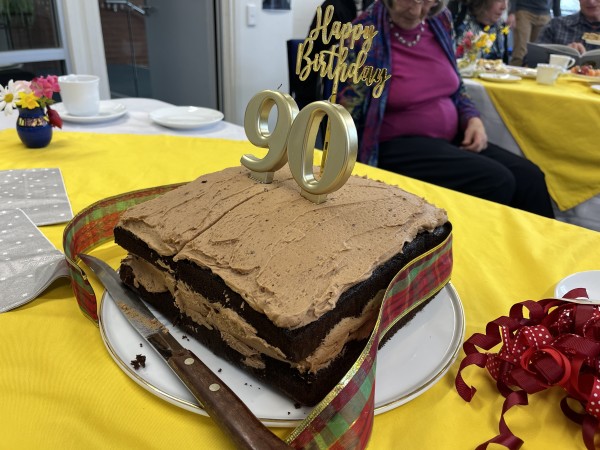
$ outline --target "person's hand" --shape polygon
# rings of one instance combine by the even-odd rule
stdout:
[[[483,123],[480,118],[474,117],[468,121],[463,140],[461,144],[460,148],[477,153],[478,153],[487,148],[487,142],[488,144],[487,135]]]
[[[586,50],[583,44],[579,42],[573,42],[569,44],[568,43],[568,47],[574,48],[576,50],[581,54],[585,53]]]
[[[506,25],[510,27],[511,29],[515,28],[516,24],[516,17],[514,13],[510,13],[512,14],[509,14],[506,21]]]

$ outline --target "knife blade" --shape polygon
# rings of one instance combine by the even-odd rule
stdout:
[[[163,358],[178,377],[202,405],[209,415],[234,442],[239,449],[289,449],[290,447],[264,426],[233,391],[190,350],[185,348],[170,334],[168,330],[153,314],[135,293],[122,283],[118,274],[105,262],[88,254],[79,254],[80,259],[91,269],[103,285],[125,317],[133,327]]]

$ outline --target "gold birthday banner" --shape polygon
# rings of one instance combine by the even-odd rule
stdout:
[[[243,155],[240,162],[250,170],[250,176],[261,183],[271,183],[275,172],[288,163],[292,175],[301,189],[301,195],[317,204],[325,201],[328,194],[342,187],[350,176],[356,161],[358,145],[356,126],[349,112],[343,107],[335,103],[339,81],[343,82],[351,78],[354,83],[365,82],[368,86],[375,85],[372,94],[375,98],[380,96],[386,81],[391,77],[385,68],[381,69],[364,65],[374,37],[378,33],[373,26],[353,25],[349,22],[343,25],[340,21],[331,22],[335,7],[328,6],[323,17],[321,7],[317,8],[315,27],[299,47],[296,68],[300,80],[305,81],[312,70],[334,81],[330,101],[317,101],[309,104],[300,111],[295,101],[290,95],[272,90],[266,90],[258,93],[248,103],[244,118],[244,128],[249,141],[257,147],[268,148],[267,154],[263,159],[252,155]],[[321,172],[318,176],[313,172],[314,149],[321,122],[326,115],[328,119],[321,164]],[[340,43],[311,57],[314,42],[320,35],[323,43],[328,44],[335,38]],[[348,53],[358,41],[364,41],[355,62],[347,63]],[[276,125],[271,133],[268,122],[269,114],[275,105],[278,113]]]
[[[330,5],[326,9],[323,17],[321,6],[317,8],[316,17],[316,24],[302,44],[299,45],[296,63],[296,73],[301,81],[305,81],[312,71],[318,72],[320,76],[334,81],[332,92],[332,97],[334,102],[339,81],[345,82],[349,77],[356,84],[362,81],[369,86],[375,84],[372,94],[374,98],[380,97],[386,81],[392,78],[385,68],[378,68],[364,65],[374,38],[378,33],[373,25],[365,26],[360,24],[354,25],[350,22],[343,24],[338,21],[331,23],[334,12],[334,7]],[[311,56],[314,41],[320,37],[324,44],[332,43],[330,50],[325,50]],[[354,45],[360,40],[364,40],[355,62],[346,63],[349,49],[354,49]],[[333,45],[334,39],[340,43]]]

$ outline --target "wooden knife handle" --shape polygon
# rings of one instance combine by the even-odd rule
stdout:
[[[233,440],[239,449],[287,449],[291,448],[258,420],[237,395],[192,352],[186,348],[175,353],[168,359],[168,363],[193,394],[201,403],[209,415]]]

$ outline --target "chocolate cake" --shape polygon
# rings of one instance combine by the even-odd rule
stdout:
[[[273,184],[261,184],[249,178],[247,168],[237,167],[210,174],[126,211],[114,231],[116,242],[129,252],[120,269],[122,280],[158,309],[215,352],[257,376],[300,403],[313,405],[323,398],[337,383],[356,359],[372,330],[383,294],[394,275],[408,262],[443,242],[451,231],[445,212],[414,195],[377,181],[352,176],[342,188],[329,195],[325,203],[315,204],[300,196],[297,184],[285,169],[276,172]],[[400,327],[410,316],[395,326]]]

